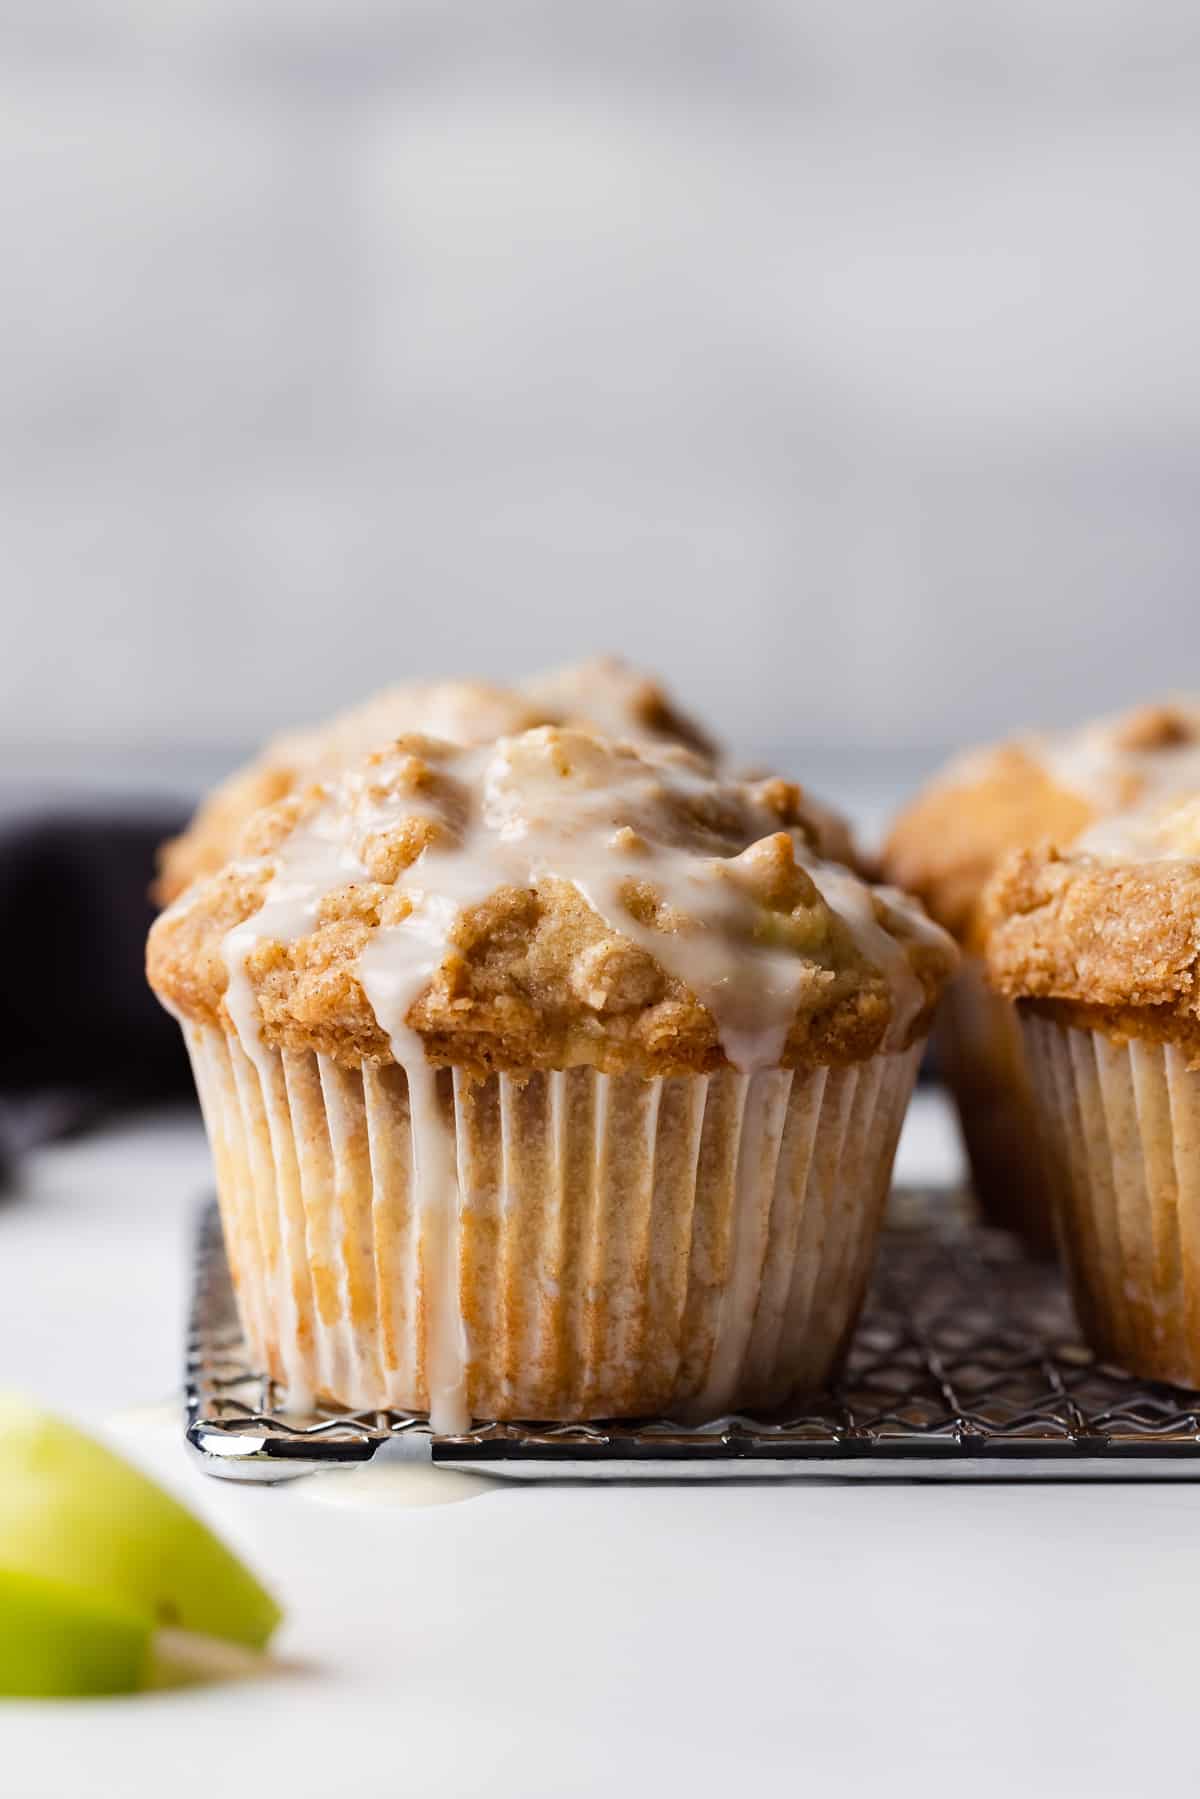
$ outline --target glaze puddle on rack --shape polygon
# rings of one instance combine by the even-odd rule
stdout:
[[[328,1504],[355,1509],[399,1509],[424,1508],[464,1502],[498,1489],[501,1483],[485,1474],[465,1472],[434,1462],[430,1453],[431,1440],[409,1433],[381,1440],[369,1462],[345,1467],[331,1467],[307,1476],[302,1483],[304,1496]]]
[[[351,1413],[322,1405],[304,1416],[282,1412],[274,1383],[247,1365],[214,1202],[204,1208],[196,1236],[196,1275],[187,1364],[187,1439],[210,1474],[266,1482],[367,1462],[388,1439],[409,1438],[408,1454],[439,1468],[512,1480],[848,1478],[957,1479],[1200,1479],[1200,1396],[1135,1378],[1096,1361],[1081,1343],[1060,1278],[1054,1268],[1027,1260],[1013,1237],[972,1224],[963,1201],[945,1192],[894,1193],[873,1287],[838,1386],[773,1418],[733,1417],[696,1428],[662,1420],[562,1425],[481,1424],[462,1437],[434,1437],[425,1419],[403,1413]]]

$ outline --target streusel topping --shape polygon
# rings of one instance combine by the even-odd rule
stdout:
[[[893,824],[883,859],[889,879],[923,897],[932,914],[960,939],[978,947],[985,926],[979,900],[989,878],[1007,852],[1048,842],[1065,849],[1092,825],[1114,813],[1200,789],[1200,705],[1184,701],[1147,706],[1070,731],[1029,735],[956,758]]]
[[[236,853],[241,831],[254,812],[281,799],[306,782],[344,767],[369,751],[409,733],[461,744],[481,744],[546,723],[578,725],[616,738],[645,743],[680,743],[710,757],[716,753],[712,742],[675,704],[658,680],[628,666],[616,658],[606,657],[535,676],[510,688],[477,680],[400,683],[310,729],[290,732],[273,739],[255,759],[219,784],[201,805],[185,832],[162,847],[155,897],[165,905],[199,875],[216,871]]]
[[[250,1055],[263,1044],[327,1054],[347,1063],[424,1060],[485,1071],[590,1065],[649,1074],[846,1062],[907,1045],[921,1031],[956,953],[915,902],[821,859],[801,791],[786,781],[731,782],[685,749],[641,750],[584,732],[544,727],[474,748],[409,737],[257,815],[236,861],[188,891],[157,922],[149,943],[149,977],[164,1001],[185,1017],[232,1026]]]
[[[719,750],[711,736],[682,710],[657,678],[631,667],[618,657],[602,656],[523,679],[517,689],[525,701],[539,716],[535,722],[558,723],[580,727],[613,739],[642,743],[679,744],[713,761]],[[428,735],[448,735],[430,730]]]
[[[1200,798],[1183,801],[1157,801],[1101,821],[1082,836],[1069,855],[1050,848],[1016,853],[1003,863],[985,893],[989,974],[995,986],[1009,997],[1066,1005],[1079,1022],[1109,1030],[1113,1035],[1200,1042]]]

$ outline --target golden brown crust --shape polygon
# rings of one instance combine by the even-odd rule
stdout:
[[[998,991],[1013,999],[1054,1002],[1059,1016],[1069,1011],[1071,1021],[1118,1037],[1143,1036],[1156,1041],[1193,1041],[1200,1028],[1200,863],[1188,860],[1125,862],[1028,850],[1012,854],[997,872],[984,897],[989,978]]]
[[[682,711],[658,678],[630,667],[621,658],[605,656],[528,678],[520,684],[520,693],[539,717],[529,722],[567,724],[591,730],[602,736],[679,744],[712,761],[719,753],[715,739],[696,721]]]
[[[614,658],[602,658],[537,676],[511,689],[476,680],[398,684],[310,729],[274,738],[252,762],[232,774],[203,801],[185,832],[161,846],[153,899],[166,906],[196,877],[215,872],[237,852],[241,831],[254,812],[283,798],[302,782],[340,769],[372,749],[406,734],[422,734],[456,743],[481,743],[548,723],[580,725],[613,737],[681,744],[711,758],[717,753],[711,737],[679,710],[660,682]]]
[[[979,937],[978,901],[987,880],[1005,853],[1046,839],[1069,844],[1096,816],[1088,800],[1061,787],[1043,766],[1018,745],[1007,745],[995,750],[973,778],[932,784],[895,820],[883,849],[883,868],[889,881],[919,896],[935,918],[961,942],[977,948]]]
[[[421,734],[460,744],[482,743],[548,723],[591,729],[604,736],[646,744],[683,745],[711,762],[719,753],[713,739],[678,707],[659,681],[609,656],[533,677],[511,689],[475,680],[403,684],[387,689],[311,730],[287,733],[271,741],[254,760],[227,777],[201,803],[185,832],[161,845],[152,897],[162,907],[174,900],[194,879],[214,873],[240,852],[242,834],[254,814],[322,775],[335,773],[371,750],[404,735]],[[860,861],[849,825],[839,814],[810,798],[806,806],[823,856],[857,867]]]
[[[1033,736],[976,752],[958,761],[932,782],[894,822],[883,853],[886,878],[923,898],[932,915],[969,947],[983,949],[984,924],[980,900],[986,883],[1003,857],[1013,850],[1044,844],[1065,848],[1098,819],[1144,801],[1152,791],[1182,791],[1199,780],[1200,710],[1191,703],[1146,704],[1122,715],[1054,736]]]
[[[161,846],[153,898],[159,906],[171,903],[195,878],[216,872],[237,853],[242,832],[253,815],[324,772],[335,772],[376,746],[407,733],[424,733],[463,743],[481,742],[547,722],[537,706],[518,692],[478,681],[400,684],[383,691],[311,729],[287,733],[269,742],[255,759],[226,778],[202,802],[185,831]]]
[[[1195,708],[1172,702],[1153,702],[1138,707],[1112,722],[1110,729],[1112,747],[1119,752],[1160,752],[1187,747],[1197,741],[1198,723]]]
[[[334,789],[318,784],[257,816],[246,840],[247,857],[195,886],[154,925],[147,954],[150,983],[175,1012],[230,1028],[225,938],[260,909],[282,849],[327,806],[393,806],[388,826],[365,828],[355,842],[365,875],[323,893],[313,928],[292,941],[257,940],[245,962],[265,1040],[290,1049],[321,1052],[347,1064],[390,1061],[391,1048],[355,972],[361,954],[378,932],[405,919],[412,902],[397,883],[428,843],[454,844],[469,804],[456,776],[461,751],[423,740],[370,756]],[[560,1068],[584,1062],[609,1070],[657,1074],[705,1071],[726,1063],[712,1013],[640,943],[624,936],[589,906],[571,881],[547,874],[520,886],[503,885],[457,913],[445,958],[407,1016],[431,1060],[478,1070]],[[849,928],[824,900],[798,858],[810,845],[802,792],[783,780],[747,786],[718,780],[682,751],[663,765],[647,765],[637,752],[578,734],[546,730],[512,741],[523,756],[594,762],[602,775],[615,763],[653,769],[626,826],[608,841],[613,857],[651,841],[720,859],[720,875],[747,897],[755,938],[796,957],[799,990],[784,1065],[839,1064],[866,1059],[884,1043],[895,1007],[889,978],[861,953]],[[925,997],[908,1039],[922,1032],[954,957],[948,944],[903,903],[877,894],[874,913],[894,934]],[[634,872],[620,891],[631,920],[667,934],[688,927],[643,872]]]

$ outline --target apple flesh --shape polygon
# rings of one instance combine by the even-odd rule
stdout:
[[[246,1567],[203,1523],[125,1460],[71,1426],[17,1399],[0,1396],[0,1566],[85,1595],[144,1618],[149,1628],[172,1627],[262,1650],[281,1618],[280,1607]]]
[[[103,1595],[80,1590],[23,1570],[0,1567],[0,1694],[17,1697],[86,1696],[131,1692],[143,1684],[149,1664],[151,1623],[148,1617]]]

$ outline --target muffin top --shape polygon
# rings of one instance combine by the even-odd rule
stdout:
[[[532,723],[557,723],[579,726],[618,741],[675,743],[685,746],[711,761],[719,752],[714,740],[680,709],[657,678],[629,667],[620,657],[599,657],[524,679],[517,690],[526,704],[539,715]],[[428,735],[456,738],[449,733],[423,727]]]
[[[1132,806],[1200,788],[1200,705],[1174,702],[1143,707],[1069,732],[1029,735],[955,759],[894,822],[882,857],[888,878],[922,897],[933,916],[973,949],[981,946],[985,930],[981,893],[998,863],[1009,851],[1049,841],[1065,848],[1098,819]]]
[[[646,1075],[852,1062],[906,1046],[920,1034],[957,952],[915,902],[821,859],[801,790],[781,779],[742,783],[722,777],[684,748],[651,750],[552,725],[474,747],[409,736],[260,813],[245,834],[240,858],[190,887],[154,925],[147,965],[154,990],[183,1019],[232,1027],[251,1056],[261,1044],[327,1055],[347,1064],[425,1061],[481,1072],[585,1065]]]
[[[1096,823],[1065,855],[1052,846],[1014,852],[1003,861],[984,894],[989,977],[1006,996],[1051,1004],[1058,1016],[1119,1038],[1140,1037],[1182,1043],[1200,1054],[1200,796],[1182,800],[1157,800]]]
[[[334,772],[376,747],[405,734],[420,734],[459,744],[480,744],[545,723],[573,723],[636,742],[679,742],[707,756],[716,754],[712,742],[676,706],[656,680],[611,657],[578,664],[507,687],[474,680],[397,684],[315,727],[278,736],[251,762],[227,777],[202,803],[185,831],[162,846],[154,897],[161,905],[173,900],[195,877],[217,870],[236,853],[239,834],[252,813],[287,796],[299,785],[325,772]]]

